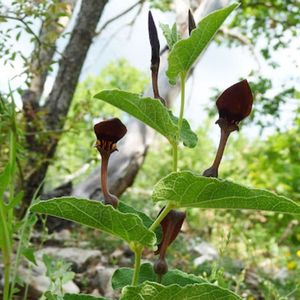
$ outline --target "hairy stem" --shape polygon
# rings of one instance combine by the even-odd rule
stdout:
[[[101,186],[103,194],[104,195],[109,195],[109,193],[107,185],[107,177],[108,163],[110,155],[111,154],[106,153],[105,154],[103,150],[102,156],[101,167]]]
[[[141,246],[138,246],[134,248],[135,258],[134,268],[134,272],[132,280],[132,285],[135,286],[138,284],[139,274],[140,273],[141,257],[143,249]]]
[[[180,75],[181,87],[181,100],[180,111],[178,123],[178,136],[180,137],[182,127],[184,111],[185,101],[185,83],[186,75],[185,73],[181,73]]]
[[[159,226],[161,222],[168,213],[173,207],[172,203],[169,200],[167,204],[161,213],[159,215],[152,225],[151,225],[149,229],[153,231]]]
[[[176,172],[177,172],[178,156],[178,146],[175,142],[173,145],[172,143],[173,153],[173,171]]]
[[[230,132],[225,130],[221,129],[221,135],[219,144],[216,156],[214,161],[212,165],[213,168],[217,170],[218,169],[224,153],[225,148],[228,138],[230,134]]]

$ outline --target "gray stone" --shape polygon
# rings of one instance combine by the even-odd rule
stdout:
[[[217,250],[208,243],[206,242],[201,242],[201,243],[193,247],[194,248],[192,249],[202,255],[193,260],[193,262],[195,266],[201,265],[202,264],[207,261],[212,261],[217,259],[218,258],[218,254]]]
[[[62,259],[72,264],[72,270],[76,273],[80,273],[85,271],[89,266],[93,265],[97,265],[101,260],[102,255],[101,251],[97,250],[92,250],[84,249],[73,247],[62,248],[54,247],[46,247],[36,253],[36,257],[41,260],[44,254],[51,256],[58,259]]]
[[[95,269],[95,276],[93,279],[93,286],[98,289],[103,296],[108,297],[112,297],[112,299],[115,295],[113,288],[112,290],[111,280],[112,276],[116,269],[117,268],[109,267],[105,267],[101,265],[98,265]]]

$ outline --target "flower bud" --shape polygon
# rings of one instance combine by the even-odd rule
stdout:
[[[227,120],[229,124],[237,124],[249,115],[252,109],[253,101],[253,96],[249,85],[247,80],[243,80],[228,88],[220,95],[216,103],[219,114],[219,118]]]
[[[188,14],[188,23],[189,35],[191,35],[192,30],[196,28],[196,24],[192,13],[189,9]]]
[[[165,259],[163,259],[159,258],[154,264],[153,268],[156,274],[161,276],[162,275],[166,274],[168,271],[168,265]]]
[[[155,25],[151,11],[149,11],[148,18],[148,27],[149,37],[151,48],[151,67],[150,67],[152,75],[152,85],[154,98],[156,98],[160,100],[163,105],[165,105],[166,104],[164,99],[160,96],[158,86],[158,76],[160,61],[160,45],[157,32],[156,25]]]

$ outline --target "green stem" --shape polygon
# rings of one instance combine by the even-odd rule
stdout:
[[[133,277],[132,280],[132,285],[135,286],[138,284],[139,274],[140,273],[141,257],[143,249],[141,246],[136,246],[134,249],[135,256],[134,271]]]
[[[14,267],[12,273],[11,290],[9,299],[11,299],[13,298],[14,288],[15,287],[18,270],[20,264],[21,256],[21,252],[24,244],[26,240],[27,239],[29,239],[29,237],[27,238],[26,235],[26,230],[28,226],[29,214],[29,209],[28,209],[24,218],[20,236],[15,261]]]
[[[1,199],[0,202],[0,217],[2,221],[1,224],[3,236],[2,247],[3,258],[4,266],[4,296],[3,300],[8,300],[9,298],[10,272],[10,265],[11,245],[9,231],[7,226],[6,221],[4,210],[4,204]]]
[[[9,203],[13,201],[15,192],[14,187],[15,168],[16,158],[16,137],[13,127],[10,131],[10,151],[9,155],[10,175],[9,194]],[[13,212],[14,212],[13,208],[12,208],[8,210],[8,216],[7,221],[9,228],[9,232],[12,232],[13,221],[14,219]]]
[[[173,207],[172,203],[169,200],[167,204],[165,207],[162,212],[161,212],[157,218],[152,224],[149,229],[153,231],[159,226],[161,222],[168,213]]]
[[[173,151],[173,171],[176,172],[177,172],[178,155],[178,145],[179,144],[175,143],[173,145],[172,143]]]
[[[179,118],[178,123],[178,132],[179,138],[181,132],[183,120],[184,111],[185,101],[185,83],[186,75],[185,73],[181,73],[180,75],[181,87],[181,102]]]

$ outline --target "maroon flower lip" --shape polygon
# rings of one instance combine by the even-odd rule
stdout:
[[[111,118],[113,119],[106,120],[96,124],[94,127],[94,129],[97,139],[101,141],[111,141],[112,143],[116,143],[121,139],[122,139],[127,132],[127,129],[125,125],[117,118]]]
[[[238,123],[249,115],[252,109],[253,101],[253,96],[249,85],[247,80],[243,80],[226,89],[218,98],[216,103],[218,110],[220,118],[225,119],[231,123]]]

